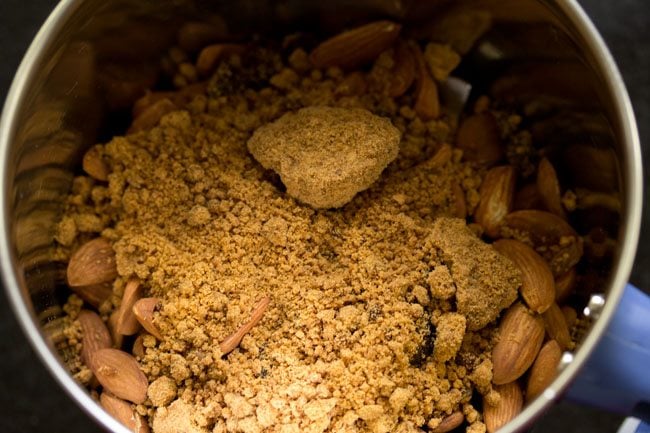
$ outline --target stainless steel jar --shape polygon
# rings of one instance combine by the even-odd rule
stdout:
[[[549,388],[501,431],[518,431],[531,422],[577,378],[570,395],[612,408],[610,388],[593,369],[612,369],[612,352],[648,344],[647,298],[626,285],[636,249],[642,204],[642,182],[640,148],[632,109],[618,70],[598,33],[574,0],[411,0],[397,1],[377,0],[317,2],[309,0],[217,2],[182,0],[162,3],[154,0],[63,0],[36,37],[19,70],[7,98],[0,126],[0,187],[2,202],[0,213],[0,261],[3,279],[16,314],[30,342],[59,383],[93,418],[111,431],[127,431],[101,409],[67,372],[52,345],[51,325],[60,313],[59,287],[65,283],[61,265],[53,257],[54,229],[82,152],[107,134],[113,122],[111,96],[101,92],[98,84],[101,60],[152,62],[172,43],[176,29],[188,20],[199,20],[218,12],[238,34],[288,32],[294,29],[319,27],[326,33],[350,24],[378,17],[391,17],[426,35],[426,25],[441,9],[453,7],[469,11],[469,17],[488,17],[492,29],[484,34],[464,60],[465,78],[478,88],[490,89],[541,121],[547,115],[545,139],[551,140],[565,176],[573,186],[584,186],[618,197],[620,205],[615,216],[619,228],[615,260],[606,284],[584,300],[591,323],[575,352],[564,355],[560,374]],[[611,373],[618,382],[618,410],[625,411],[649,394],[650,384]],[[616,354],[615,360],[632,359],[631,371],[648,361],[635,351]],[[616,310],[625,292],[624,310]],[[551,112],[563,113],[562,118],[552,119]],[[595,391],[601,398],[588,398]]]

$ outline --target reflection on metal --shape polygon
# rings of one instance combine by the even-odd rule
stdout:
[[[595,294],[591,296],[587,305],[583,311],[583,315],[593,320],[598,319],[605,305],[605,297],[601,294]]]

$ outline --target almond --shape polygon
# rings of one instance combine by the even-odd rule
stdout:
[[[544,320],[546,331],[550,338],[555,340],[560,346],[564,350],[574,347],[571,339],[569,329],[565,317],[560,308],[554,301],[546,312],[544,312],[542,316]]]
[[[122,351],[110,348],[106,348],[97,351],[91,354],[89,367],[102,386],[117,397],[138,404],[143,403],[147,397],[148,382],[134,357]]]
[[[561,302],[565,300],[573,291],[575,287],[577,278],[577,273],[575,267],[573,267],[566,272],[556,277],[555,281],[556,295],[556,301]]]
[[[561,310],[563,314],[567,325],[570,330],[573,327],[577,320],[578,314],[577,316],[577,311],[573,308],[569,306],[562,306]]]
[[[504,155],[504,150],[501,142],[500,135],[496,120],[492,114],[488,113],[482,113],[467,117],[460,125],[457,134],[456,141],[457,147],[463,151],[463,155],[466,160],[478,162],[490,165],[496,163],[502,159]]]
[[[167,98],[165,98],[155,102],[140,113],[138,117],[135,117],[131,125],[127,131],[127,134],[133,134],[142,131],[149,130],[156,126],[164,115],[177,110],[177,106],[172,101]]]
[[[107,282],[98,284],[85,286],[71,287],[71,290],[82,299],[91,305],[96,308],[111,296],[112,292],[112,282]]]
[[[416,72],[416,63],[410,48],[406,42],[402,40],[398,40],[396,44],[394,57],[395,65],[392,71],[392,77],[388,92],[389,96],[394,97],[398,97],[404,94],[411,86],[415,80]]]
[[[514,418],[521,412],[523,405],[523,397],[522,392],[517,382],[513,382],[495,387],[493,388],[501,395],[497,406],[484,405],[484,420],[486,427],[488,433],[494,433]]]
[[[98,146],[92,146],[85,154],[82,161],[82,169],[91,177],[100,181],[107,181],[110,173],[109,167],[103,159],[100,150]]]
[[[134,303],[132,310],[135,316],[144,329],[159,340],[162,340],[163,338],[158,329],[153,322],[154,318],[153,317],[154,312],[160,304],[160,300],[157,298],[143,298]]]
[[[446,144],[443,144],[430,159],[426,162],[427,168],[433,169],[437,169],[441,168],[447,164],[451,161],[453,155],[453,151],[450,145]]]
[[[564,219],[567,217],[562,205],[562,197],[556,171],[553,166],[547,158],[542,158],[538,166],[537,179],[537,188],[542,201],[548,211]]]
[[[316,68],[324,68],[336,66],[346,69],[353,69],[373,60],[381,53],[391,47],[400,33],[401,25],[391,21],[383,20],[370,23],[341,33],[323,42],[314,49],[309,56],[312,63]]]
[[[96,351],[101,349],[110,348],[112,344],[112,340],[109,332],[106,326],[98,314],[89,310],[81,310],[78,316],[78,320],[81,326],[82,336],[82,345],[81,356],[84,363],[89,366],[90,355]]]
[[[136,278],[130,278],[127,282],[118,312],[116,320],[116,330],[119,334],[126,335],[134,335],[140,328],[140,324],[133,311],[133,307],[137,301],[141,299],[143,295],[143,290],[139,280]]]
[[[114,396],[107,392],[103,392],[100,396],[100,403],[104,410],[134,433],[146,433],[150,432],[148,424],[144,418],[134,410],[130,404],[125,401]]]
[[[440,113],[440,105],[437,85],[431,76],[424,60],[423,55],[418,45],[412,45],[411,51],[415,60],[416,70],[416,82],[414,110],[419,117],[423,120],[430,120],[439,117]]]
[[[88,242],[81,246],[71,257],[67,269],[67,276],[68,284],[72,287],[88,286],[111,282],[117,277],[117,270],[115,260],[115,253],[109,241],[104,238],[99,237]]]
[[[524,300],[530,309],[537,313],[543,313],[554,303],[556,291],[552,273],[545,261],[529,246],[519,241],[511,239],[502,239],[493,243],[493,247],[500,253],[508,258],[517,266],[521,273],[522,277],[522,283],[520,292]]]
[[[499,339],[492,352],[493,372],[493,383],[500,385],[511,382],[521,377],[534,361],[541,347],[544,337],[544,322],[540,316],[529,312],[523,304],[517,302],[508,309],[499,326],[498,334]]]
[[[539,395],[550,385],[557,375],[557,368],[562,356],[562,350],[559,344],[554,340],[549,340],[542,347],[531,369],[528,379],[526,393],[526,400],[530,401]]]
[[[548,263],[555,277],[562,274],[578,263],[583,253],[583,241],[573,228],[563,219],[549,212],[537,210],[519,210],[511,213],[505,217],[502,231],[503,235],[509,231],[529,240],[539,252],[543,248],[544,252],[541,254]]]
[[[265,297],[261,300],[260,300],[254,308],[250,319],[235,332],[222,341],[220,344],[222,354],[228,354],[238,346],[243,338],[262,318],[270,302],[270,297]]]
[[[136,358],[140,358],[144,357],[145,352],[144,341],[144,335],[146,335],[142,333],[138,335],[134,341],[132,348],[132,353]]]
[[[461,425],[464,421],[464,417],[463,413],[459,411],[460,412],[455,412],[448,416],[444,418],[440,424],[436,427],[430,431],[433,433],[447,433],[455,429]]]
[[[109,317],[107,325],[112,337],[113,343],[113,347],[119,349],[122,347],[124,340],[124,335],[120,334],[117,330],[117,319],[119,314],[119,310],[114,310],[112,314]]]
[[[218,44],[210,45],[201,50],[196,63],[196,68],[199,75],[206,77],[210,75],[216,68],[220,61],[234,55],[240,55],[245,53],[246,49],[246,45],[226,43],[222,43]]]
[[[529,183],[523,186],[515,193],[513,203],[513,210],[540,209],[542,209],[544,205],[543,204],[536,184]]]
[[[516,175],[514,167],[510,166],[495,167],[488,171],[480,187],[480,200],[474,216],[477,223],[481,225],[488,236],[495,238],[500,235],[500,227],[504,219],[511,212],[516,179]]]

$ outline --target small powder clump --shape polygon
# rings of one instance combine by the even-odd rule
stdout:
[[[280,176],[287,189],[287,193],[295,198],[316,208],[334,208],[344,206],[360,191],[366,189],[376,180],[387,165],[397,157],[401,133],[387,119],[374,115],[363,108],[308,107],[284,115],[279,119],[258,129],[248,142],[248,148],[253,156],[266,168],[275,170]]]

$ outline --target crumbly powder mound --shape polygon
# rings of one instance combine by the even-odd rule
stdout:
[[[279,119],[258,129],[248,142],[248,150],[265,168],[277,171],[287,188],[287,193],[295,198],[316,208],[334,208],[344,206],[360,191],[366,189],[374,182],[389,163],[397,156],[400,133],[387,119],[374,115],[363,108],[308,107],[284,115]]]
[[[301,79],[280,89],[266,88],[210,98],[207,103],[165,115],[155,129],[117,138],[104,145],[105,159],[111,170],[107,185],[88,184],[68,200],[67,216],[95,213],[106,227],[101,234],[113,242],[119,276],[114,287],[122,287],[127,277],[140,277],[146,295],[162,300],[154,320],[164,339],[145,338],[146,353],[138,362],[152,385],[165,376],[165,390],[176,388],[176,400],[163,408],[171,392],[140,405],[156,433],[183,432],[417,431],[432,418],[440,418],[470,403],[477,379],[474,370],[491,355],[494,327],[479,328],[490,323],[512,299],[519,279],[515,269],[469,231],[462,220],[444,218],[456,212],[455,186],[460,184],[468,196],[475,193],[482,173],[454,158],[435,158],[441,144],[438,123],[425,123],[405,110],[402,116],[394,100],[377,93],[349,97],[335,92],[343,77],[332,72],[330,77],[296,70]],[[250,155],[246,144],[256,129],[302,106],[360,107],[388,117],[403,134],[399,155],[376,182],[339,210],[316,210],[293,199]],[[433,356],[433,340],[444,345],[434,326],[446,313],[462,314],[468,326],[456,356],[443,363]],[[238,348],[224,356],[218,345],[248,319],[255,304],[266,295],[272,300],[260,322],[243,339]],[[69,249],[75,249],[85,238],[77,235]],[[454,350],[460,332],[450,332]]]
[[[481,329],[498,317],[501,311],[513,303],[517,296],[517,290],[521,283],[519,271],[503,256],[497,253],[491,246],[484,243],[466,227],[465,221],[457,219],[445,218],[439,218],[435,223],[431,234],[432,242],[442,250],[442,260],[449,268],[456,284],[456,300],[459,312],[467,317],[467,329],[474,330]]]

